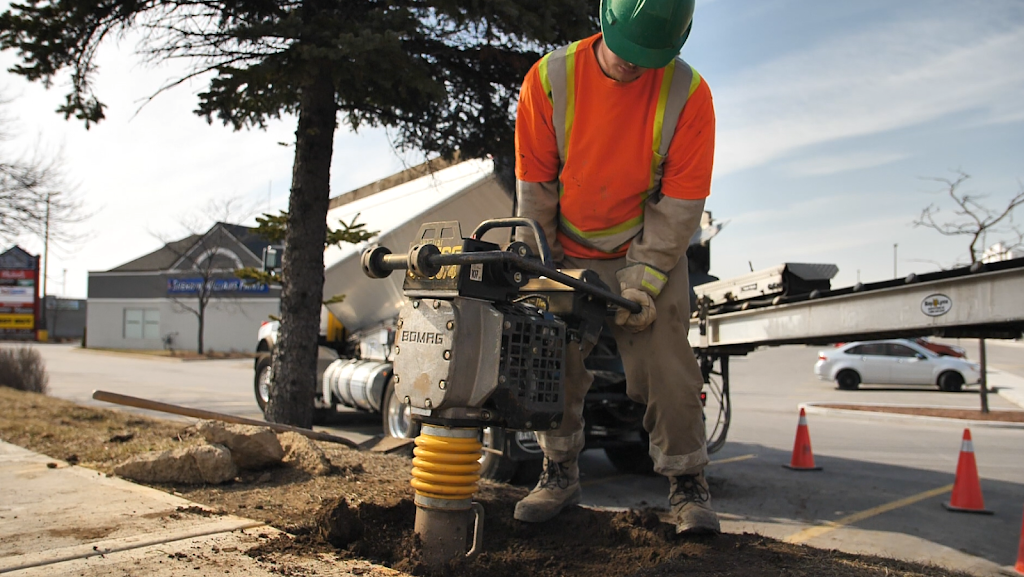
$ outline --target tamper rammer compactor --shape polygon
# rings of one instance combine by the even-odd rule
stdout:
[[[555,429],[562,422],[565,348],[596,341],[611,304],[638,313],[640,306],[609,291],[592,270],[555,270],[542,229],[530,219],[510,218],[484,221],[465,239],[457,221],[424,223],[407,254],[392,254],[387,247],[375,246],[362,254],[362,269],[371,278],[385,278],[394,270],[407,270],[403,288],[407,300],[399,316],[395,341],[394,389],[422,426],[415,443],[412,475],[416,508],[415,531],[420,538],[424,562],[434,566],[481,552],[484,514],[482,506],[474,501],[483,446],[479,441],[482,427],[498,426],[512,430],[535,431]],[[535,256],[526,243],[511,242],[506,249],[481,239],[488,230],[520,227],[531,230],[541,254]]]

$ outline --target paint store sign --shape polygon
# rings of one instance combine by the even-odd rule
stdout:
[[[269,285],[236,279],[214,279],[206,283],[206,292],[217,293],[243,293],[248,294],[269,292]],[[204,291],[204,281],[200,278],[189,278],[185,279],[167,279],[167,294],[195,295]]]

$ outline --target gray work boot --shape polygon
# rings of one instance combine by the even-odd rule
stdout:
[[[670,490],[669,499],[672,513],[676,523],[676,534],[715,534],[720,533],[720,524],[717,516],[712,508],[709,488],[702,472],[698,474],[670,477]]]
[[[514,518],[520,521],[534,523],[550,520],[566,508],[580,503],[582,494],[579,479],[578,460],[574,458],[561,464],[544,457],[544,469],[535,488],[523,499],[516,504]]]

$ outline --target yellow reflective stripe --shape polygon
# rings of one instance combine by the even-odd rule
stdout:
[[[658,102],[654,121],[652,147],[655,152],[659,151],[661,147],[662,135],[666,107],[670,91],[675,65],[675,59],[669,65],[665,67],[661,83]]]
[[[585,239],[600,238],[619,234],[643,223],[644,219],[642,214],[638,216],[621,223],[608,228],[592,231],[583,231],[574,226],[564,215],[560,215],[560,222],[571,232],[575,235]]]
[[[548,99],[553,103],[551,83],[548,74],[548,60],[552,53],[548,53],[542,58],[538,67],[538,71],[543,90]]]
[[[565,122],[565,154],[563,154],[563,167],[567,159],[567,154],[569,146],[573,123],[575,107],[575,53],[581,41],[572,42],[567,48],[566,59],[566,99]]]
[[[645,266],[645,273],[650,274],[659,280],[663,282],[667,282],[668,278],[667,276],[656,269],[650,266]]]
[[[670,91],[675,65],[675,59],[665,67],[661,83],[658,101],[654,120],[652,146],[653,151],[650,174],[649,189],[653,188],[656,180],[656,172],[664,158],[659,158],[662,140],[662,134],[666,107]]]
[[[701,77],[694,67],[690,66],[692,72],[692,76],[691,83],[689,88],[688,97],[692,95],[700,84]]]
[[[656,297],[660,294],[661,290],[660,288],[656,287],[647,281],[645,280],[640,284],[653,294],[651,295]]]

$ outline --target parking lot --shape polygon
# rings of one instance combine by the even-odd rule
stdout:
[[[800,403],[843,402],[975,407],[979,405],[976,385],[960,393],[944,393],[932,388],[867,385],[856,391],[840,391],[811,372],[819,348],[794,346],[763,350],[732,360],[733,419],[728,442],[708,470],[715,507],[722,513],[726,531],[752,531],[799,543],[854,552],[864,552],[935,563],[981,575],[998,575],[1015,561],[1024,506],[1024,428],[970,424],[986,506],[996,514],[988,516],[949,513],[941,507],[953,482],[964,422],[902,417],[809,412],[810,435],[819,472],[793,472],[779,466],[790,459]],[[95,388],[249,417],[261,416],[252,395],[252,361],[183,361],[82,350],[69,345],[39,345],[49,368],[51,395],[99,406],[88,397]],[[618,474],[600,451],[587,451],[581,460],[586,504],[610,507],[667,506],[667,480]],[[1024,385],[1024,348],[1020,344],[991,342],[988,348],[992,382]],[[377,417],[352,415],[334,428],[358,439],[375,434]],[[1021,408],[995,393],[989,399],[993,410]],[[978,359],[972,342],[962,342],[972,359]]]

